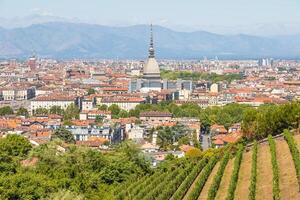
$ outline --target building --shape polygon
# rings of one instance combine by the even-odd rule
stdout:
[[[90,127],[82,126],[84,127],[78,126],[66,126],[66,129],[70,131],[73,135],[75,140],[78,141],[86,141],[90,138],[92,137],[97,138],[101,138],[105,139],[111,144],[115,144],[121,142],[124,138],[124,130],[121,125],[117,125],[114,127],[108,126],[106,125],[101,127],[95,126],[88,126]]]
[[[105,97],[100,100],[102,101],[97,104],[100,105],[105,105],[109,107],[110,106],[114,104],[118,106],[122,109],[128,111],[135,108],[136,106],[145,102],[146,101],[142,98],[134,97],[118,96],[115,96],[111,97]]]
[[[172,118],[172,114],[168,112],[148,111],[150,112],[144,112],[140,113],[140,120],[147,123],[154,124],[160,124],[168,122],[170,122]]]
[[[23,86],[13,86],[11,87],[7,87],[2,89],[2,96],[3,100],[7,101],[18,100],[27,100],[35,97],[35,87],[29,86],[31,87]]]
[[[31,100],[30,108],[30,112],[33,113],[34,113],[35,110],[39,108],[44,108],[49,110],[50,108],[54,106],[58,106],[62,109],[66,109],[69,105],[73,104],[78,106],[80,101],[79,102],[79,98],[74,96],[69,96],[57,94],[51,94],[53,95],[41,96],[34,98],[36,99]]]
[[[98,117],[102,118],[103,119],[111,119],[111,112],[109,111],[93,110],[82,110],[84,111],[80,112],[79,117],[80,120],[94,120]]]

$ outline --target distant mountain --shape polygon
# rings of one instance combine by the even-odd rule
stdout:
[[[36,52],[39,57],[59,58],[146,58],[149,41],[149,25],[139,25],[127,27],[113,27],[80,23],[50,22],[21,28],[7,29],[0,28],[0,57],[5,58],[26,57]],[[225,58],[229,59],[270,57],[279,58],[300,58],[300,35],[264,37],[246,35],[242,34],[236,35],[225,35],[215,34],[203,31],[193,32],[178,32],[159,26],[154,26],[154,38],[157,58],[192,59],[202,59],[203,56]]]

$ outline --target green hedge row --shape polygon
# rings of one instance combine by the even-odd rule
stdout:
[[[220,185],[220,183],[222,179],[224,172],[230,157],[230,155],[229,150],[224,156],[221,161],[220,164],[219,168],[215,176],[214,177],[213,181],[210,187],[208,192],[208,196],[207,199],[210,200],[214,200]]]
[[[150,187],[145,190],[145,191],[140,193],[135,199],[138,200],[142,199],[145,200],[153,200],[158,196],[160,192],[162,192],[165,187],[167,187],[166,185],[170,182],[175,178],[176,179],[181,173],[183,171],[187,168],[189,169],[191,167],[191,163],[190,165],[184,168],[183,167],[179,167],[173,171],[169,172],[163,179],[157,182],[151,183]]]
[[[162,189],[160,193],[159,193],[157,198],[154,199],[158,200],[162,200],[169,199],[171,198],[173,194],[185,179],[188,175],[196,166],[193,162],[190,166],[185,169],[181,170],[181,171],[174,179],[169,182],[166,182],[166,184],[162,183],[163,188]],[[202,161],[202,162],[200,161],[200,163],[206,163]]]
[[[254,141],[252,153],[252,157],[251,170],[250,184],[249,189],[248,199],[251,200],[255,200],[256,198],[256,188],[257,172],[257,156],[258,148],[257,141]]]
[[[187,198],[189,200],[194,200],[198,199],[199,196],[206,182],[214,167],[218,160],[218,158],[219,157],[215,156],[210,159],[208,164],[206,165],[201,173],[200,177],[195,184],[194,188],[193,189]]]
[[[127,196],[137,187],[142,184],[144,184],[142,183],[151,177],[152,176],[143,176],[142,178],[135,182],[129,185],[129,187],[125,188],[126,186],[127,185],[123,184],[123,188],[120,188],[116,190],[115,195],[116,200],[122,200],[126,198],[126,196]],[[153,176],[156,174],[151,175]]]
[[[284,130],[283,134],[285,139],[287,142],[293,159],[296,171],[298,182],[299,190],[300,192],[300,154],[295,140],[291,133],[287,130]]]
[[[191,172],[184,180],[178,188],[171,198],[171,200],[181,200],[189,189],[194,181],[198,175],[200,173],[207,163],[207,159],[202,159],[201,161],[197,163],[197,164],[193,169]]]
[[[239,172],[242,159],[244,150],[244,146],[243,145],[239,145],[237,153],[234,161],[234,165],[233,172],[232,172],[230,184],[228,189],[227,194],[226,200],[233,200],[238,180]]]
[[[273,199],[275,200],[279,200],[280,198],[279,180],[279,170],[277,160],[276,149],[276,145],[274,140],[272,136],[270,135],[268,135],[268,139],[270,147],[271,157],[272,166],[273,176]]]

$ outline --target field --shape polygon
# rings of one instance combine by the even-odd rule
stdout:
[[[144,199],[152,200],[156,199],[189,200],[194,200],[199,199],[204,200],[209,199],[226,200],[237,199],[241,200],[248,199],[268,200],[277,199],[284,199],[289,200],[300,199],[300,187],[299,183],[300,165],[300,135],[292,135],[289,131],[281,137],[275,138],[269,137],[269,139],[246,146],[239,145],[234,154],[226,150],[220,157],[212,157],[195,162],[180,163],[180,167],[174,170],[159,173],[157,172],[150,176],[137,181],[130,189],[125,189],[117,194],[117,199]],[[138,187],[146,182],[148,182],[145,187],[135,191],[132,187]]]

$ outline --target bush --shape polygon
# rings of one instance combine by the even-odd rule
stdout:
[[[243,145],[239,145],[239,148],[235,158],[233,172],[231,178],[230,184],[228,189],[227,194],[226,200],[232,200],[234,199],[234,195],[236,188],[238,180],[239,171],[243,155],[244,146]]]
[[[254,141],[252,154],[251,175],[250,181],[249,192],[248,199],[251,200],[255,200],[256,188],[257,169],[257,141]]]
[[[280,196],[279,181],[279,170],[277,160],[276,149],[276,145],[274,140],[272,136],[270,135],[269,134],[268,139],[270,147],[271,157],[272,166],[273,176],[273,199],[276,200],[280,200]]]
[[[210,200],[216,199],[215,198],[216,194],[220,185],[221,180],[223,175],[228,162],[230,157],[230,153],[228,151],[224,156],[222,160],[221,161],[219,168],[216,175],[215,176],[209,190],[207,199]]]
[[[193,189],[187,198],[189,200],[194,200],[198,199],[199,195],[201,192],[206,182],[214,167],[218,160],[218,158],[216,155],[209,160],[209,162],[204,168],[200,175],[200,177],[195,184],[194,188]]]
[[[283,134],[285,139],[287,142],[293,159],[296,171],[298,182],[299,190],[300,192],[300,154],[295,140],[291,133],[287,130],[284,130]]]
[[[193,182],[196,178],[199,173],[200,173],[207,163],[207,159],[202,159],[193,169],[191,172],[185,179],[173,195],[171,199],[172,200],[179,200],[183,199],[184,196],[192,184]]]

